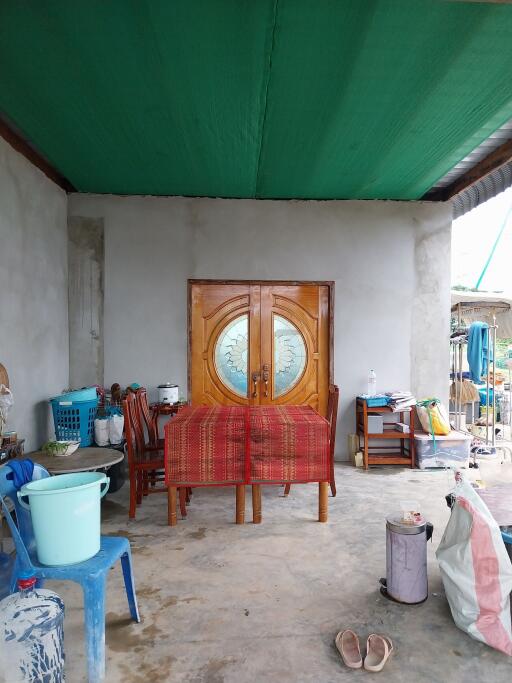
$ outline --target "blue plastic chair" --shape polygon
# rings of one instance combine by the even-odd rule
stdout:
[[[38,580],[38,587],[46,579],[75,581],[81,585],[84,593],[84,602],[88,679],[90,683],[97,683],[104,680],[105,674],[105,599],[106,579],[109,570],[120,558],[131,617],[138,624],[140,619],[136,598],[129,540],[123,537],[102,536],[100,551],[92,558],[84,562],[64,566],[52,567],[39,564],[35,549],[35,543],[30,514],[18,502],[17,493],[12,480],[7,477],[11,475],[11,469],[5,466],[0,468],[0,501],[15,544],[16,557],[11,578],[11,593],[16,589],[17,577],[21,571],[30,571]],[[44,468],[35,464],[33,480],[50,476]],[[17,522],[16,526],[3,498],[9,498],[14,504]]]

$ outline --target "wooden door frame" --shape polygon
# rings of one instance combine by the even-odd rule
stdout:
[[[234,280],[218,279],[189,279],[187,281],[187,389],[189,400],[191,396],[191,338],[192,316],[192,287],[195,285],[257,285],[300,286],[304,285],[323,286],[328,287],[329,295],[329,311],[328,315],[329,329],[329,355],[328,364],[329,384],[334,384],[334,304],[335,282],[331,280],[327,281],[307,280],[264,280],[258,279],[254,280],[250,279],[245,280],[239,279]]]

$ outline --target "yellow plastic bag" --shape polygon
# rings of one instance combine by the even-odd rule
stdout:
[[[449,434],[451,429],[447,412],[442,403],[437,398],[431,398],[417,403],[417,413],[422,427],[425,432],[432,435],[445,436]]]

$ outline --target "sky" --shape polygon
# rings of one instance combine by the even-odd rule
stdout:
[[[452,285],[463,285],[469,287],[475,287],[508,211],[512,208],[512,188],[510,188],[454,221],[452,225]],[[512,295],[512,210],[508,217],[507,223],[491,262],[479,287],[480,291],[503,291]]]

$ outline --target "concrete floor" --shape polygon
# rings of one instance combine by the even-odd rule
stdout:
[[[119,566],[109,576],[107,606],[107,682],[250,683],[263,681],[327,683],[352,680],[372,674],[345,669],[332,642],[338,630],[350,627],[364,640],[370,632],[382,632],[393,638],[396,653],[378,679],[384,682],[445,683],[510,682],[512,673],[512,660],[471,639],[455,627],[446,601],[434,553],[449,515],[444,499],[452,484],[451,473],[376,468],[368,473],[343,465],[337,466],[338,497],[330,500],[330,521],[325,525],[317,523],[317,486],[296,485],[286,500],[278,486],[264,489],[262,525],[234,525],[234,489],[195,490],[187,519],[174,528],[166,527],[166,496],[151,495],[139,510],[135,522],[127,522],[127,485],[106,500],[103,509],[103,533],[127,535],[132,543],[139,603],[143,619],[140,625],[130,623]],[[395,604],[380,596],[378,580],[385,572],[385,516],[396,509],[401,499],[417,499],[426,517],[435,524],[434,542],[428,546],[430,597],[423,605],[407,607]],[[65,636],[67,659],[67,683],[85,682],[82,603],[79,589],[69,583],[50,586],[63,596],[66,606]],[[251,517],[248,488],[247,519]]]

